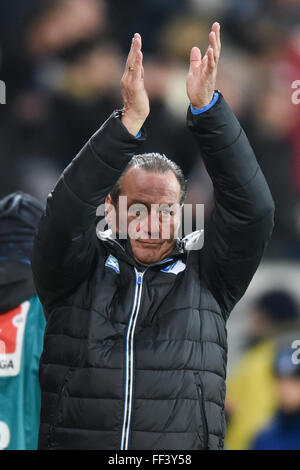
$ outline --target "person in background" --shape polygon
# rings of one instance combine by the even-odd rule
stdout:
[[[254,302],[250,317],[251,330],[249,336],[247,350],[242,356],[227,379],[226,409],[227,415],[227,421],[226,447],[231,450],[241,450],[248,449],[253,436],[264,426],[273,415],[277,406],[277,399],[275,391],[275,381],[273,373],[273,365],[275,350],[281,339],[290,336],[299,337],[300,326],[299,307],[293,296],[287,291],[280,289],[265,292]]]
[[[41,203],[30,195],[17,191],[0,200],[0,404],[0,449],[15,450],[33,450],[37,448],[37,444],[40,415],[40,387],[38,377],[39,360],[41,355],[45,322],[42,306],[36,294],[31,271],[30,258],[35,230],[43,211],[43,207]]]
[[[276,392],[278,399],[278,406],[274,416],[268,424],[257,434],[253,440],[251,450],[300,450],[300,365],[299,354],[295,351],[289,345],[277,352],[274,363],[274,374],[276,382]]]

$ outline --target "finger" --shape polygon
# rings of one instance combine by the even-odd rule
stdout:
[[[136,33],[133,39],[133,53],[131,56],[130,61],[127,66],[126,73],[127,79],[131,82],[132,80],[141,79],[142,73],[142,67],[143,55],[141,51],[141,36],[137,33]],[[129,69],[132,68],[131,70]]]
[[[201,72],[205,74],[208,67],[208,57],[207,52],[206,54],[203,58],[201,65]]]
[[[134,38],[133,45],[133,50],[132,63],[129,64],[129,67],[133,67],[134,70],[129,73],[135,78],[140,76],[140,71],[142,63],[141,42],[141,36],[136,34]]]
[[[131,68],[134,55],[134,37],[132,37],[132,40],[130,49],[126,62],[125,67],[121,81],[121,84],[123,88],[128,81],[128,76],[132,73],[128,71],[130,66]]]
[[[198,47],[194,47],[191,49],[190,56],[190,66],[189,70],[191,73],[195,73],[199,68],[201,64],[201,52],[199,48]]]
[[[141,50],[142,48],[142,38],[140,34],[139,33],[135,33],[135,37],[137,37],[139,39],[140,43],[140,49],[141,59],[141,63],[139,64],[140,68],[139,77],[140,78],[143,80],[144,80],[144,76],[143,59],[143,54]]]
[[[143,60],[143,54],[140,50],[141,59],[140,66],[139,77],[140,79],[144,79],[144,75]]]
[[[137,53],[140,51],[141,51],[142,45],[142,39],[140,34],[136,32],[133,38],[133,55],[134,55],[133,59],[133,63],[135,62]]]
[[[134,38],[136,38],[140,40],[141,46],[142,44],[142,39],[140,34],[139,33],[135,33],[134,36]]]
[[[133,80],[142,78],[142,67],[143,55],[141,51],[139,50],[138,50],[136,55],[136,59],[134,65],[134,69],[130,74]]]
[[[219,49],[215,32],[213,30],[209,35],[210,47],[213,49],[214,59],[217,64],[219,57]]]
[[[221,28],[219,23],[217,22],[215,22],[212,26],[212,31],[215,32],[217,40],[217,42],[219,50],[221,50],[221,45],[220,32],[220,28]]]
[[[211,73],[213,71],[216,66],[216,64],[214,56],[214,52],[212,48],[210,47],[207,52],[208,64],[208,69]]]
[[[139,34],[137,32],[132,39],[131,47],[128,56],[126,63],[126,72],[128,69],[128,67],[132,67],[135,62],[136,58],[136,54],[137,52],[141,47],[141,38]]]
[[[129,64],[132,59],[134,46],[134,38],[132,38],[131,46],[127,57],[126,65],[126,69],[127,69]]]
[[[135,53],[139,53],[137,52],[141,51],[142,43],[141,36],[137,34],[136,34],[134,38],[134,49]]]

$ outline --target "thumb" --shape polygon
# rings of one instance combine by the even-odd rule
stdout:
[[[189,71],[193,73],[200,67],[201,63],[201,52],[199,48],[198,47],[194,47],[191,49],[190,56],[190,67]]]

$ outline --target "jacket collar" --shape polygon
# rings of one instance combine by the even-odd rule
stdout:
[[[128,263],[138,268],[142,267],[136,261],[133,256],[131,245],[128,239],[121,239],[117,236],[113,236],[113,231],[110,229],[103,231],[97,231],[97,237],[105,243],[111,246],[118,254],[118,256]],[[152,266],[164,264],[174,260],[174,258],[182,257],[185,253],[184,244],[183,240],[177,238],[175,246],[172,252],[164,259],[149,266]]]

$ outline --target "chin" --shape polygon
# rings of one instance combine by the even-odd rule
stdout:
[[[158,249],[150,248],[136,248],[133,252],[136,259],[139,263],[147,265],[152,264],[159,261],[160,259],[160,254]]]

